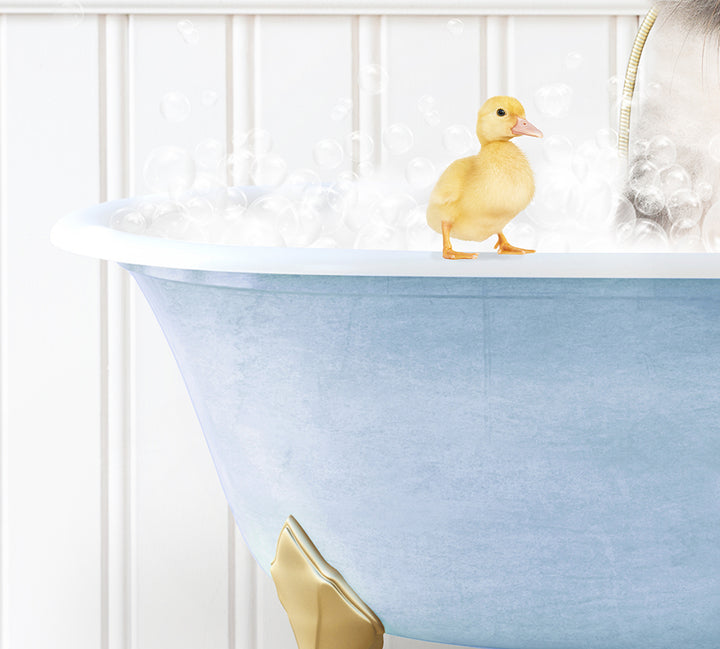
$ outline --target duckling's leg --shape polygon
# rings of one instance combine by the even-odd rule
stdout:
[[[509,244],[505,236],[501,232],[497,234],[498,240],[495,245],[494,248],[498,250],[498,254],[510,254],[521,255],[535,252],[535,250],[516,247]]]
[[[451,244],[450,237],[450,232],[452,225],[450,222],[442,221],[441,225],[442,229],[443,243],[443,257],[447,259],[470,259],[477,258],[477,253],[466,253],[454,251]]]

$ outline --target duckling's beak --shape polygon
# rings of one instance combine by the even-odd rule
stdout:
[[[522,118],[518,118],[516,124],[512,127],[511,132],[515,135],[527,135],[542,138],[543,136],[542,132],[536,127],[528,121]]]

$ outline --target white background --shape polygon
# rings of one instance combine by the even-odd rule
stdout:
[[[216,1],[86,2],[80,14],[76,2],[0,2],[0,548],[0,649],[293,649],[294,640],[269,578],[254,565],[229,514],[205,444],[170,353],[145,302],[123,271],[115,266],[52,249],[48,236],[54,221],[72,209],[144,191],[141,169],[149,150],[163,143],[192,147],[207,137],[232,145],[232,134],[260,127],[268,129],[291,169],[313,166],[312,145],[326,136],[341,139],[357,128],[379,140],[384,125],[400,121],[410,125],[416,136],[414,152],[442,164],[448,160],[439,136],[445,126],[461,123],[474,131],[475,114],[484,97],[504,92],[520,97],[530,119],[548,134],[563,133],[577,141],[615,123],[615,106],[607,85],[611,76],[623,75],[630,43],[646,3],[626,0],[427,2]],[[532,97],[542,84],[566,82],[575,89],[570,115],[562,119],[537,116]],[[192,115],[179,125],[165,121],[158,110],[163,93],[178,90],[190,98]],[[369,96],[358,90],[356,73],[368,64],[382,64],[390,80],[384,93]],[[423,94],[435,96],[441,123],[433,127],[424,122],[416,106]],[[373,158],[378,169],[401,169],[405,163],[377,147]],[[198,30],[199,42],[190,46],[176,28],[180,19],[190,19]],[[339,98],[350,98],[355,108],[346,119],[329,119]],[[419,649],[424,643],[387,638],[390,649]],[[581,55],[581,67],[569,70],[565,60],[570,51]],[[464,21],[460,35],[446,29],[451,17]],[[206,89],[219,95],[212,107],[200,101]]]

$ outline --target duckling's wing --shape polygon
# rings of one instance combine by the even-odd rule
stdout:
[[[434,231],[442,232],[442,222],[454,223],[461,215],[460,205],[468,173],[468,158],[463,158],[455,161],[445,170],[438,180],[429,198],[427,212],[427,223]]]
[[[442,173],[435,186],[429,198],[429,204],[434,204],[438,206],[451,204],[456,202],[460,199],[467,175],[470,158],[464,158],[455,161]]]

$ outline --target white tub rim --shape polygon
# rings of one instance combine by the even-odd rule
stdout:
[[[444,260],[440,252],[304,248],[268,248],[182,241],[117,231],[109,226],[109,218],[118,209],[132,205],[138,198],[128,198],[103,203],[73,212],[60,219],[51,230],[51,242],[59,248],[77,254],[125,264],[192,270],[265,274],[415,277],[467,277],[664,278],[720,279],[720,255],[713,253],[649,253],[631,252],[605,253],[538,253],[521,256],[498,255],[493,252],[481,253],[476,260]]]

